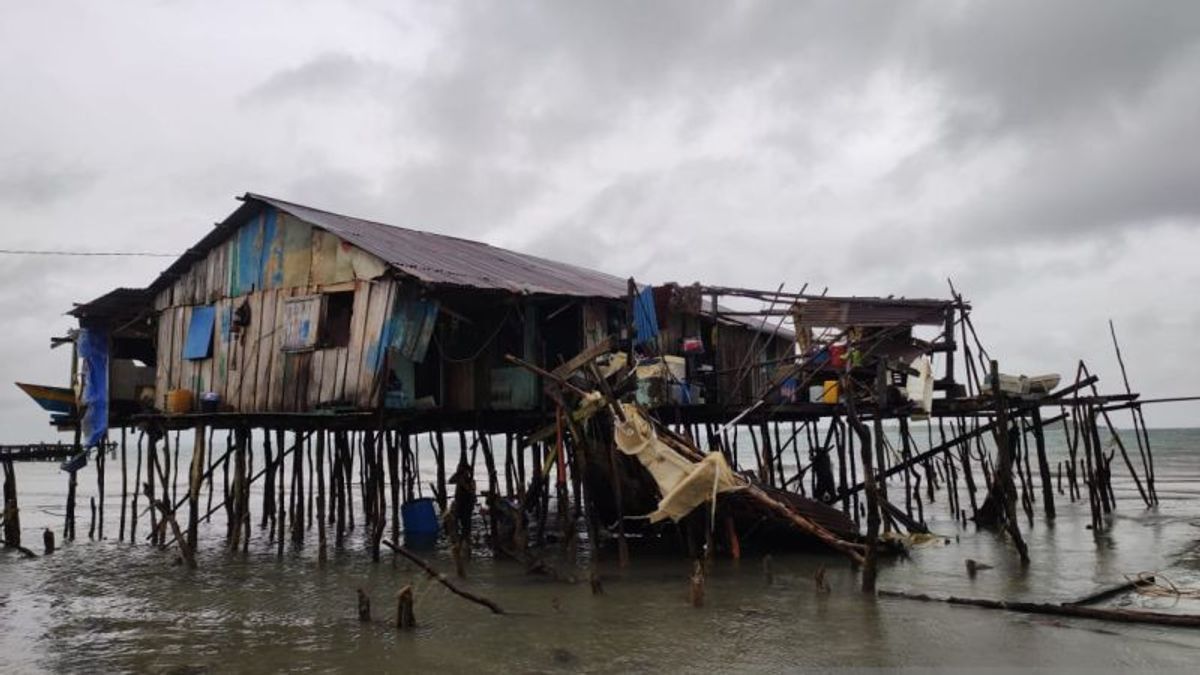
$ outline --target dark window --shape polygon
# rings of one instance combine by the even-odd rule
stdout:
[[[349,347],[353,311],[354,291],[330,293],[325,295],[325,315],[323,323],[324,333],[323,345],[327,347]]]

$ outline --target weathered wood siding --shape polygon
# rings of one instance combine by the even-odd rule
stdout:
[[[382,261],[350,244],[289,215],[266,209],[195,263],[171,285],[158,293],[153,303],[158,315],[156,399],[164,409],[167,392],[176,388],[219,393],[222,402],[241,412],[303,412],[325,404],[342,403],[361,408],[373,408],[379,399],[381,371],[386,350],[386,330],[397,291],[397,282],[383,276],[387,269]],[[283,312],[286,298],[347,290],[355,292],[349,346],[290,353],[283,350]],[[193,307],[214,304],[217,316],[211,358],[195,361],[181,358]],[[250,322],[238,333],[233,331],[235,311],[244,303],[250,309]]]

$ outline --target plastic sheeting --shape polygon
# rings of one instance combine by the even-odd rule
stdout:
[[[699,463],[688,459],[659,439],[648,421],[643,418],[635,406],[623,404],[626,422],[616,421],[616,442],[619,449],[627,455],[635,456],[653,477],[662,495],[657,510],[649,515],[650,522],[658,522],[668,518],[677,522],[702,504],[710,501],[719,493],[736,491],[744,487],[741,481],[732,471],[720,453],[709,453]]]
[[[641,345],[655,340],[659,334],[659,327],[656,313],[653,286],[646,285],[634,298],[634,307],[635,345]]]
[[[84,407],[81,428],[84,447],[89,448],[99,445],[107,433],[109,416],[108,377],[109,353],[109,343],[107,330],[98,328],[81,328],[78,340],[79,354],[82,361],[82,380],[81,403]]]
[[[908,375],[906,382],[906,395],[909,400],[917,404],[921,412],[927,415],[932,411],[934,383],[934,376],[931,362],[928,356],[921,356],[910,362],[909,367],[917,371],[917,375]]]

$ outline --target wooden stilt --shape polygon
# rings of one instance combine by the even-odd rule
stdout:
[[[318,564],[324,564],[327,559],[327,543],[325,510],[326,506],[325,481],[325,460],[326,432],[322,430],[316,430],[316,439],[315,476],[317,484],[316,507],[316,519],[318,530]]]

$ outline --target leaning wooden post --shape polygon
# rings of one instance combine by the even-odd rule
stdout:
[[[1007,401],[1000,387],[998,367],[998,361],[990,360],[992,396],[996,407],[998,431],[998,444],[997,457],[992,489],[988,499],[998,502],[993,505],[1018,550],[1022,564],[1029,564],[1029,559],[1027,547],[1020,532],[1017,518],[1015,501],[1016,497],[1012,474],[1014,450],[1010,434]]]
[[[1134,433],[1146,478],[1146,489],[1153,503],[1157,505],[1158,499],[1154,484],[1149,442],[1147,437],[1144,445],[1140,425],[1144,430],[1144,418],[1139,422],[1141,415],[1141,407],[1135,403],[1130,409],[1131,417],[1134,427]],[[1109,320],[1110,333],[1127,395],[1133,393],[1130,384],[1120,348],[1115,332],[1115,327],[1113,321]]]
[[[189,506],[187,540],[187,544],[194,553],[197,549],[198,535],[199,503],[200,488],[202,483],[206,459],[206,438],[205,427],[203,423],[196,425],[193,453],[189,478],[188,502]]]
[[[495,614],[501,614],[505,613],[495,602],[461,589],[448,579],[445,574],[439,572],[428,563],[405,548],[387,540],[383,540],[382,544],[397,553],[409,560],[425,571],[428,576],[458,596],[480,605],[485,606]]]

